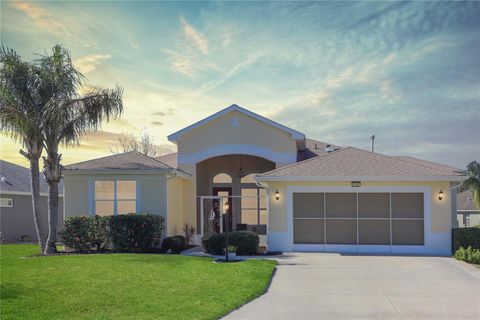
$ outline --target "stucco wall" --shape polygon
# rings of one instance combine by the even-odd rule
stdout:
[[[176,177],[178,178],[169,179],[167,182],[167,211],[168,215],[167,226],[167,234],[168,236],[180,234],[183,234],[183,194],[183,179]]]
[[[234,111],[225,115],[187,133],[178,140],[178,154],[192,154],[208,148],[226,144],[252,144],[281,153],[296,153],[296,144],[289,134],[284,131],[247,116],[237,111]]]
[[[33,241],[37,241],[36,231],[34,223],[32,207],[32,197],[29,195],[13,195],[1,194],[1,198],[12,198],[14,203],[14,208],[8,208],[2,207],[0,210],[0,224],[1,238],[7,242],[17,242],[21,236],[26,235],[30,236]],[[45,233],[45,238],[48,231],[48,196],[41,196],[40,203],[40,215],[41,225]],[[63,197],[59,197],[59,223],[58,221],[59,231],[63,223]]]
[[[73,216],[93,214],[94,208],[93,200],[94,184],[94,180],[112,180],[116,178],[118,180],[137,180],[137,192],[139,209],[138,212],[143,212],[161,215],[167,218],[167,183],[165,175],[159,174],[142,174],[132,175],[120,174],[116,175],[99,173],[94,175],[65,174],[64,180],[65,188],[65,213],[66,217]]]

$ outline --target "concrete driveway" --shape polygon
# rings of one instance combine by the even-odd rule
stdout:
[[[227,315],[224,319],[404,319],[480,319],[480,269],[455,260],[451,258],[433,257],[383,256],[353,256],[323,253],[293,253],[279,259],[280,263],[268,292],[262,296]]]

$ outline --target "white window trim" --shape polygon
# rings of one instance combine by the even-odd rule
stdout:
[[[136,212],[138,213],[140,209],[140,204],[139,200],[140,192],[139,193],[140,186],[140,182],[136,179],[131,179],[115,177],[112,179],[95,179],[90,181],[89,186],[89,193],[90,197],[89,206],[89,215],[96,215],[96,201],[114,201],[114,210],[113,215],[116,216],[118,215],[118,201],[135,201]],[[135,181],[136,185],[136,199],[117,199],[117,181]],[[102,181],[114,182],[114,199],[101,199],[97,200],[95,196],[95,182]]]
[[[0,207],[5,208],[13,208],[14,206],[14,199],[12,198],[6,197],[2,197],[1,199],[2,201],[0,205]],[[3,204],[3,200],[6,200],[8,203],[10,200],[11,204],[12,205]]]

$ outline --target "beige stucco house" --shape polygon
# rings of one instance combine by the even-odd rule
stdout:
[[[153,159],[135,152],[113,155],[67,166],[64,172],[65,194],[65,216],[102,214],[106,215],[130,212],[148,212],[165,216],[168,235],[181,234],[184,224],[195,226],[197,244],[205,234],[230,230],[250,230],[260,235],[262,244],[270,250],[291,251],[364,252],[423,254],[451,254],[451,230],[455,216],[452,205],[451,184],[465,178],[458,169],[408,157],[392,157],[350,147],[345,148],[309,139],[303,134],[238,106],[232,105],[167,137],[178,146],[178,152]]]

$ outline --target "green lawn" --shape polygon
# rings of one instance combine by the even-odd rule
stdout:
[[[144,254],[119,254],[73,255],[42,257],[29,257],[39,250],[33,245],[0,245],[0,273],[1,292],[0,319],[7,319],[216,319],[263,293],[270,280],[276,261],[257,260],[228,264],[214,264],[210,258],[201,258],[172,255]]]

